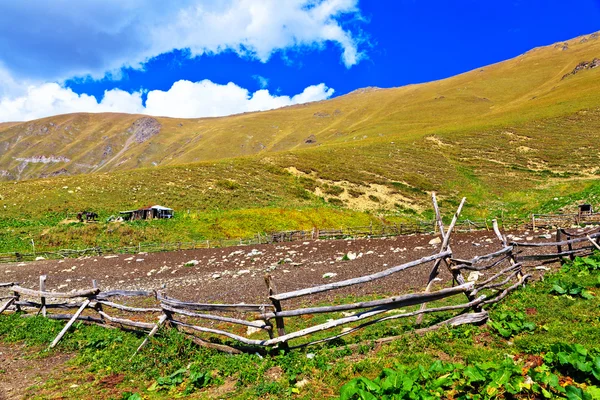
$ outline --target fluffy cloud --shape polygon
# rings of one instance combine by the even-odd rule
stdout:
[[[138,67],[149,58],[178,49],[189,49],[192,56],[207,53],[215,54],[225,51],[236,51],[239,55],[266,61],[274,52],[321,47],[331,42],[340,48],[342,62],[348,67],[358,63],[362,56],[359,37],[343,21],[361,19],[357,0],[180,0],[174,3],[155,0],[89,0],[83,1],[65,0],[0,1],[0,62],[15,78],[42,81],[59,81],[76,76],[103,76],[106,72],[117,71],[124,65]]]
[[[333,94],[334,90],[322,84],[306,87],[303,92],[292,97],[271,95],[268,90],[262,89],[253,93],[232,83],[220,85],[207,80],[196,82],[181,80],[174,83],[168,91],[153,90],[148,93],[145,107],[140,92],[130,93],[115,89],[105,92],[103,99],[99,102],[92,96],[76,93],[55,83],[47,83],[37,86],[30,86],[22,96],[0,100],[0,122],[28,120],[59,114],[75,112],[122,112],[186,118],[220,116],[244,112],[267,110],[302,103],[327,99]]]

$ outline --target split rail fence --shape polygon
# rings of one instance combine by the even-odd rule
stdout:
[[[195,343],[232,353],[290,349],[333,340],[353,333],[368,326],[402,318],[416,317],[414,323],[423,330],[432,330],[440,327],[483,322],[488,318],[487,307],[502,300],[512,291],[525,284],[531,276],[529,262],[548,262],[590,253],[600,247],[598,229],[574,234],[560,229],[555,242],[540,243],[524,242],[509,242],[501,232],[496,221],[492,221],[492,228],[499,241],[500,250],[468,259],[456,259],[449,243],[466,199],[461,202],[448,227],[442,222],[434,193],[432,197],[436,216],[436,227],[442,238],[440,248],[435,254],[388,268],[372,274],[281,293],[277,292],[274,280],[269,274],[265,276],[267,299],[263,304],[215,304],[184,301],[168,296],[166,289],[153,291],[127,291],[123,290],[101,291],[94,280],[89,288],[67,293],[48,291],[46,287],[46,276],[40,277],[39,289],[25,288],[14,282],[0,284],[6,295],[0,295],[0,312],[20,312],[23,318],[37,315],[69,321],[49,346],[54,347],[76,321],[146,331],[147,335],[136,352],[141,350],[162,326],[178,329],[188,335]],[[400,277],[412,273],[413,268],[430,265],[429,276],[421,291],[414,293],[402,293],[386,298],[324,306],[317,302],[319,294],[357,286],[394,276]],[[331,317],[325,322],[311,324],[305,317],[328,313]],[[153,302],[152,307],[124,304],[130,298],[146,298],[145,303]],[[452,286],[449,281],[440,283],[440,271],[443,267],[452,275]],[[425,314],[436,314],[437,323],[427,326],[422,325]],[[300,308],[290,307],[288,302],[298,305],[300,297],[306,299]],[[539,250],[546,247],[543,255]],[[384,337],[381,341],[392,340]]]

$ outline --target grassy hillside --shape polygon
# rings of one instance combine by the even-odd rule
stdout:
[[[574,70],[581,62],[600,57],[600,39],[593,35],[534,50],[519,57],[441,81],[392,89],[363,89],[332,100],[269,111],[218,118],[186,120],[119,114],[70,114],[24,123],[0,124],[0,227],[0,252],[28,249],[31,238],[42,247],[60,247],[135,243],[139,241],[182,240],[247,236],[270,230],[330,227],[430,216],[429,191],[437,190],[448,213],[462,195],[470,199],[465,214],[470,219],[503,215],[525,216],[533,211],[555,211],[583,200],[598,204],[600,164],[600,68]],[[115,226],[105,223],[83,226],[68,222],[75,212],[86,209],[96,211],[104,218],[123,210],[154,203],[176,208],[176,220]],[[43,175],[47,178],[22,180]]]
[[[487,127],[500,126],[571,113],[580,109],[597,105],[600,85],[600,69],[590,69],[562,79],[580,63],[600,56],[600,41],[595,34],[552,46],[535,49],[512,60],[485,67],[441,81],[390,89],[364,89],[331,100],[289,107],[262,113],[252,113],[220,118],[186,119],[156,118],[155,123],[159,132],[139,140],[131,140],[139,130],[134,124],[142,116],[119,114],[80,114],[64,115],[13,125],[0,125],[0,167],[7,179],[28,178],[54,173],[74,174],[98,171],[106,172],[144,167],[162,166],[292,150],[319,148],[323,146],[377,141],[382,138],[408,141],[438,132],[470,131]],[[38,156],[64,157],[63,161],[46,163],[23,161]],[[317,143],[305,143],[312,134]]]

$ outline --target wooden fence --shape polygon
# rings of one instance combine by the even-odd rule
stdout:
[[[539,228],[562,227],[570,227],[576,225],[581,225],[600,224],[600,213],[581,214],[577,213],[569,213],[565,214],[532,214],[530,226],[534,229]]]
[[[24,317],[40,314],[48,318],[68,320],[67,324],[49,346],[54,348],[76,320],[149,332],[136,354],[163,325],[181,330],[198,344],[233,353],[244,351],[264,351],[295,348],[333,340],[352,333],[371,325],[401,318],[416,317],[415,324],[421,325],[424,314],[444,313],[446,319],[422,329],[431,330],[447,325],[454,326],[469,323],[481,323],[489,317],[485,307],[502,300],[531,277],[525,264],[534,261],[556,261],[566,257],[588,254],[595,249],[600,249],[598,230],[576,233],[560,230],[557,241],[548,243],[510,242],[501,234],[497,221],[492,221],[492,228],[499,241],[500,250],[465,260],[454,257],[450,244],[451,235],[455,230],[465,199],[460,204],[449,226],[445,227],[440,217],[436,199],[433,194],[433,201],[436,214],[436,227],[441,234],[442,242],[438,251],[432,255],[391,267],[372,274],[281,293],[277,292],[273,278],[265,275],[267,297],[263,304],[214,304],[183,301],[169,296],[165,290],[147,291],[101,291],[94,280],[89,288],[67,293],[47,291],[45,275],[41,277],[38,289],[25,288],[14,282],[0,284],[6,295],[0,297],[0,312],[22,312]],[[431,265],[430,274],[421,291],[414,293],[401,293],[387,298],[322,306],[317,303],[318,294],[365,284],[400,274],[410,274],[412,269],[424,265]],[[330,314],[330,320],[294,330],[289,327],[302,324],[290,324],[290,320],[303,321],[307,315]],[[442,265],[451,273],[453,285],[434,290]],[[133,306],[117,302],[136,297],[144,297],[155,303],[150,307]],[[286,307],[287,303],[301,298],[306,299],[300,308]],[[393,314],[388,312],[411,306],[420,306],[410,310],[403,310]],[[50,313],[49,310],[75,310],[70,313]],[[539,254],[539,248],[552,248],[551,253]],[[433,303],[448,298],[459,298],[451,302]],[[486,279],[478,279],[485,273]],[[135,317],[123,316],[134,313]],[[455,314],[447,319],[449,312]]]

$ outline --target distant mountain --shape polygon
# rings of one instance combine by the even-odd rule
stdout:
[[[600,58],[600,40],[597,33],[545,47],[537,48],[513,59],[481,68],[440,81],[389,89],[373,88],[359,89],[347,95],[324,101],[288,107],[271,111],[241,114],[226,117],[193,119],[155,118],[147,116],[109,113],[60,115],[28,122],[0,124],[0,179],[13,180],[97,172],[105,172],[181,164],[253,155],[264,155],[289,151],[318,149],[324,146],[363,146],[380,141],[411,141],[431,135],[457,131],[474,132],[491,127],[505,127],[529,121],[564,115],[583,109],[600,106],[600,69],[594,59]],[[444,59],[414,61],[443,65]]]

